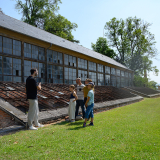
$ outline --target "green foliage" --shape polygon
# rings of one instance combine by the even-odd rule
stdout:
[[[45,20],[44,27],[44,29],[47,31],[51,33],[56,35],[73,42],[79,43],[79,41],[74,39],[74,36],[72,34],[72,30],[74,30],[79,26],[75,23],[72,23],[64,17],[58,14],[59,15],[54,15],[51,11],[49,15]]]
[[[110,41],[110,45],[116,49],[117,53],[116,60],[125,65],[132,70],[138,73],[146,70],[149,71],[154,70],[154,67],[151,66],[152,62],[152,61],[148,59],[157,56],[157,51],[155,47],[155,40],[154,35],[149,32],[149,28],[152,24],[142,21],[142,20],[135,17],[134,18],[130,17],[125,20],[122,19],[118,20],[116,18],[112,18],[111,21],[107,22],[105,26],[106,34],[104,35],[108,36],[108,37]],[[148,58],[147,60],[146,58],[147,56]]]
[[[20,159],[30,160],[34,159],[47,160],[56,160],[60,159],[79,160],[83,159],[87,160],[91,159],[104,160],[130,160],[134,159],[145,160],[150,160],[148,159],[156,160],[160,159],[160,135],[159,137],[160,130],[159,126],[160,116],[159,117],[160,109],[159,104],[160,98],[148,99],[144,99],[143,101],[126,106],[117,108],[101,113],[95,114],[94,121],[94,126],[92,127],[87,126],[86,128],[82,128],[83,121],[77,121],[74,123],[67,123],[65,122],[54,124],[49,125],[36,131],[26,130],[17,132],[10,135],[0,136],[0,159],[5,160],[13,159],[14,160]]]
[[[24,4],[22,0],[17,0],[16,9],[18,9],[22,14],[22,20],[27,23],[29,24],[45,30],[51,33],[56,35],[73,42],[79,43],[79,41],[74,39],[74,37],[71,32],[77,28],[78,27],[77,24],[73,23],[72,23],[64,17],[58,14],[58,15],[55,14],[58,9],[59,9],[58,4],[59,3],[61,3],[61,0],[25,0],[25,2]]]
[[[16,9],[18,9],[22,14],[22,20],[27,23],[34,26],[37,26],[39,22],[45,18],[45,16],[44,11],[49,13],[50,11],[54,12],[58,10],[59,9],[58,4],[58,2],[61,2],[61,0],[25,0],[24,4],[22,0],[17,0]]]
[[[93,50],[97,52],[107,56],[111,58],[114,58],[116,55],[114,51],[115,50],[110,49],[107,42],[107,39],[102,37],[99,37],[96,42],[96,44],[93,44],[92,42],[91,46]]]
[[[155,89],[156,91],[157,87],[157,83],[154,81],[149,81],[148,78],[140,76],[141,75],[134,75],[134,79],[133,82],[134,86],[139,87],[147,87],[153,89]]]

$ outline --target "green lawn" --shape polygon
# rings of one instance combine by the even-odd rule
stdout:
[[[31,160],[40,159],[45,160],[56,159],[82,159],[89,160],[87,159],[124,160],[136,159],[149,160],[151,159],[156,160],[160,160],[160,97],[155,99],[145,99],[143,101],[126,106],[100,113],[96,114],[95,113],[94,126],[88,126],[85,128],[82,127],[83,121],[78,121],[74,123],[69,123],[63,122],[58,124],[50,125],[46,127],[42,128],[37,131],[33,131],[27,130],[18,132],[12,135],[0,136],[0,159],[20,159],[18,160],[27,159]]]

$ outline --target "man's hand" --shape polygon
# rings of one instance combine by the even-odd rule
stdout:
[[[85,104],[86,108],[88,106],[86,102]]]
[[[40,89],[41,91],[41,81],[37,87],[39,91]]]

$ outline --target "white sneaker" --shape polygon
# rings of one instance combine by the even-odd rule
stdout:
[[[30,126],[29,129],[32,130],[38,130],[36,127],[32,126]]]
[[[41,128],[45,126],[39,123],[38,126],[36,126],[34,127]]]

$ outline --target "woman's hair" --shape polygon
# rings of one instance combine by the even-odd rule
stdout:
[[[86,81],[88,82],[92,82],[92,79],[87,78]]]
[[[75,86],[74,85],[70,85],[69,87],[75,89]]]
[[[91,85],[92,90],[95,86],[96,85]]]

